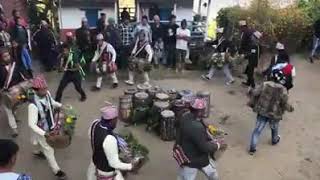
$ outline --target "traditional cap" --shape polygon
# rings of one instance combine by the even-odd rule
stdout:
[[[83,17],[81,21],[84,22],[88,22],[88,19],[85,17]]]
[[[247,25],[246,21],[244,20],[240,20],[239,23],[240,26],[243,26]]]
[[[106,120],[110,120],[114,119],[118,117],[118,111],[117,107],[108,105],[109,106],[104,107],[100,109],[102,118]]]
[[[219,33],[223,33],[224,32],[224,28],[217,28],[216,32]]]
[[[97,40],[104,40],[104,38],[103,34],[99,33],[96,37]]]
[[[48,86],[45,79],[43,75],[37,75],[32,81],[32,87],[36,89],[44,89],[48,88]]]
[[[46,26],[44,25],[48,25],[48,24],[45,20],[41,20],[40,23],[40,24]]]
[[[73,35],[73,33],[69,31],[69,32],[66,33],[67,38],[68,37],[72,37]]]
[[[252,34],[257,38],[260,39],[262,37],[262,33],[258,31],[256,31]]]
[[[202,99],[197,98],[197,99],[194,100],[191,106],[193,109],[202,110],[200,109],[205,109],[206,108],[206,104],[204,100]]]
[[[279,50],[284,50],[285,48],[283,44],[279,42],[276,44],[276,49]]]

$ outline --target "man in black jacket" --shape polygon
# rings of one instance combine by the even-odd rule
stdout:
[[[80,53],[80,57],[84,57],[87,63],[93,56],[92,50],[93,52],[91,37],[90,27],[89,27],[87,18],[82,18],[81,23],[81,27],[77,29],[75,33],[76,37],[76,43],[79,48],[81,55]]]
[[[206,176],[208,180],[218,180],[218,175],[214,163],[209,161],[209,154],[213,154],[218,150],[226,147],[226,145],[212,142],[207,133],[206,127],[202,120],[200,120],[196,117],[198,113],[204,110],[205,106],[205,102],[197,98],[192,105],[192,109],[191,112],[188,112],[183,115],[181,121],[179,122],[179,126],[177,135],[176,144],[180,146],[188,160],[189,161],[182,164],[179,170],[178,179],[183,180],[195,180],[198,170],[202,171]]]

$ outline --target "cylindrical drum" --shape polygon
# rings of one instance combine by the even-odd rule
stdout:
[[[208,118],[210,115],[210,92],[206,91],[201,91],[197,92],[197,97],[202,99],[205,100],[206,104],[206,109],[205,107],[204,113],[202,118]]]
[[[148,90],[149,97],[152,99],[154,99],[156,94],[160,92],[161,90],[161,88],[156,86],[154,87],[153,87],[149,89]]]
[[[167,141],[173,141],[175,139],[176,133],[176,129],[175,125],[176,121],[175,120],[175,116],[174,112],[169,110],[166,110],[161,112],[161,116],[160,131],[160,136],[162,140]]]
[[[186,105],[185,101],[181,100],[176,100],[173,102],[173,106],[172,109],[175,114],[177,120],[180,120],[180,118],[183,112],[185,112],[185,110],[190,109],[186,107]]]
[[[178,98],[181,99],[183,97],[187,97],[194,96],[193,92],[190,90],[182,90],[178,92]]]
[[[169,102],[170,98],[168,94],[164,93],[157,93],[155,97],[156,101],[158,101]]]
[[[178,92],[174,89],[171,89],[167,91],[168,94],[171,101],[172,101],[176,100],[178,96]]]
[[[131,89],[126,89],[124,93],[125,95],[129,95],[129,96],[133,97],[136,92],[137,94],[137,89],[135,88],[129,88]]]
[[[170,104],[168,102],[156,101],[155,101],[152,108],[151,113],[152,113],[150,117],[148,118],[147,125],[147,130],[155,130],[159,133],[160,122],[161,118],[161,112],[165,110],[169,110]]]
[[[119,114],[120,120],[121,120],[126,123],[130,123],[130,122],[132,115],[132,110],[133,106],[132,101],[132,97],[128,95],[124,95],[119,98]]]
[[[150,88],[151,90],[152,86],[147,84],[138,84],[137,87],[138,91],[141,92],[147,92]]]
[[[148,99],[149,95],[147,93],[143,92],[139,92],[134,95],[134,99],[133,104],[134,108],[141,107],[147,107],[148,105]]]

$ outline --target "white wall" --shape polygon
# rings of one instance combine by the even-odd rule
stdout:
[[[192,21],[193,19],[193,15],[192,8],[188,8],[180,7],[178,6],[176,10],[176,13],[177,21],[182,21],[180,20],[186,19],[188,21]]]
[[[84,16],[85,18],[85,11],[84,11],[79,8],[73,8],[70,7],[66,8],[62,8],[61,13],[61,29],[75,29],[80,27],[81,25],[81,20]],[[115,14],[114,7],[107,7],[99,11],[98,12],[98,16],[100,16],[100,13],[106,13],[107,15],[107,17],[115,17]]]

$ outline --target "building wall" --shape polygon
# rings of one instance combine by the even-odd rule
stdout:
[[[11,18],[12,16],[11,14],[13,9],[16,9],[20,11],[21,15],[27,19],[27,0],[0,0],[0,3],[3,7],[6,17]]]

